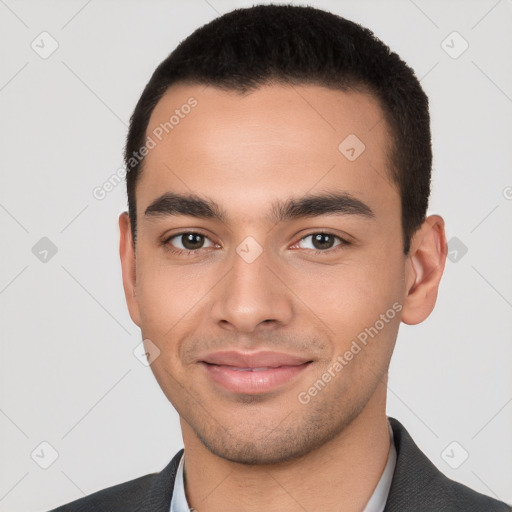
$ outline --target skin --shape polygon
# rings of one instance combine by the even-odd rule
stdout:
[[[409,255],[403,255],[400,197],[396,186],[388,178],[386,153],[391,141],[379,104],[365,92],[340,92],[317,86],[268,85],[244,95],[199,85],[175,85],[168,90],[151,115],[147,135],[193,95],[199,104],[146,156],[144,170],[137,187],[137,242],[134,250],[127,212],[120,215],[120,248],[125,294],[131,318],[161,352],[150,366],[161,388],[180,415],[185,451],[187,500],[197,511],[362,511],[385,468],[390,443],[385,412],[387,373],[400,322],[417,325],[433,311],[447,253],[443,218],[430,215],[413,237]],[[313,362],[295,378],[269,393],[251,395],[229,392],[212,382],[198,361],[207,351],[218,350],[276,350],[306,357]],[[373,209],[373,218],[357,215],[330,215],[273,223],[266,219],[272,201],[329,191],[349,193]],[[183,216],[145,216],[145,209],[164,192],[193,193],[216,201],[227,213],[227,222]],[[306,390],[347,351],[358,334],[373,324],[396,302],[403,308],[308,404],[299,403],[298,394]],[[203,248],[191,256],[173,254],[158,242],[185,230],[200,230],[206,237]],[[366,147],[363,153],[352,163],[337,148],[348,134],[356,134]],[[324,231],[351,242],[315,253],[311,235]],[[249,264],[235,250],[249,235],[257,241],[264,252]],[[177,236],[167,244],[183,250],[183,239]]]

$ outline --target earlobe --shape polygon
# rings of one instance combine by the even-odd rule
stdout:
[[[120,247],[119,247],[122,271],[123,286],[126,300],[130,315],[135,324],[140,327],[140,319],[139,308],[136,296],[136,269],[135,250],[133,245],[130,220],[127,212],[123,212],[119,217],[120,239]]]
[[[401,320],[407,324],[418,324],[427,318],[435,307],[439,285],[445,266],[447,251],[447,245],[444,226],[444,221],[439,215],[433,215],[428,217],[413,236],[411,243],[411,248],[406,262],[405,277],[406,292]]]

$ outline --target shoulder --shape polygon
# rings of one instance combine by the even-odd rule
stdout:
[[[397,460],[386,507],[384,512],[397,512],[405,510],[421,510],[425,512],[435,512],[441,510],[445,512],[512,512],[512,508],[503,502],[477,492],[466,486],[450,479],[441,472],[437,468],[418,447],[403,425],[397,420],[393,418],[388,418],[393,430],[395,445],[397,452]]]
[[[48,512],[91,512],[100,510],[104,512],[133,512],[145,510],[165,511],[169,509],[176,472],[183,450],[180,450],[161,472],[145,475],[132,480],[109,487],[61,506]]]

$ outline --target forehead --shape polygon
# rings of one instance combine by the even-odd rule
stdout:
[[[397,189],[388,179],[388,151],[390,141],[383,113],[376,99],[368,93],[354,91],[346,92],[310,85],[267,85],[245,94],[202,85],[179,84],[170,88],[155,107],[146,130],[147,141],[152,140],[152,148],[146,156],[137,192],[137,200],[140,212],[156,197],[168,191],[202,194],[218,198],[234,211],[246,214],[250,205],[255,212],[267,201],[276,197],[300,196],[318,190],[342,191],[375,202],[398,201]]]

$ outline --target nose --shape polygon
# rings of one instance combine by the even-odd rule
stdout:
[[[253,261],[245,260],[237,254],[234,255],[232,268],[215,290],[213,306],[211,310],[212,320],[223,328],[238,332],[251,333],[262,326],[282,326],[288,324],[293,316],[293,310],[292,295],[286,286],[277,276],[279,271],[271,267],[264,251]]]

